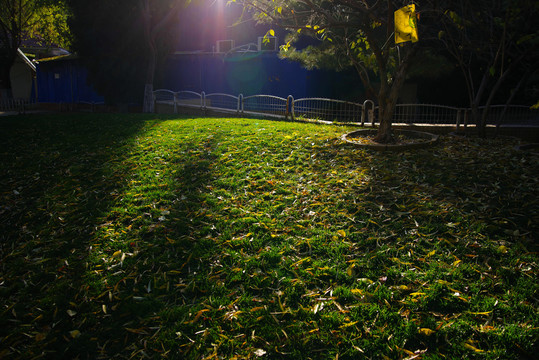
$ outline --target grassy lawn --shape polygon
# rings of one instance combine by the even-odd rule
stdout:
[[[444,137],[436,147],[399,153],[382,153],[358,149],[338,139],[352,128],[248,119],[172,118],[138,115],[71,114],[0,118],[0,359],[156,358],[185,359],[220,358],[355,359],[534,358],[539,334],[538,298],[539,156],[514,150],[515,139],[486,140]]]

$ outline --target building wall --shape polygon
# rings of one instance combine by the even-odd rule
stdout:
[[[276,52],[253,52],[244,54],[238,53],[228,55],[207,53],[178,54],[171,56],[166,65],[164,80],[159,87],[175,91],[184,90],[211,93],[219,92],[237,95],[241,93],[245,96],[260,94],[266,94],[284,97],[291,95],[295,98],[310,97],[324,97],[351,100],[364,100],[362,88],[354,73],[316,70],[309,71],[303,68],[299,63],[280,59]],[[354,95],[353,99],[348,98]]]
[[[19,99],[30,100],[33,94],[34,80],[34,76],[33,72],[28,65],[18,58],[17,57],[10,70],[10,74],[12,97],[15,99]]]
[[[75,59],[60,60],[42,61],[37,66],[37,102],[44,103],[70,103],[91,102],[89,103],[103,102],[104,98],[95,92],[91,86],[87,84],[87,70]]]

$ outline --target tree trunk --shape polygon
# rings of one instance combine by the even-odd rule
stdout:
[[[392,124],[391,120],[387,120],[387,116],[385,116],[381,119],[380,123],[376,137],[374,139],[375,142],[383,144],[391,144],[396,142],[392,132]]]
[[[173,7],[167,12],[165,16],[157,21],[152,22],[152,14],[149,0],[140,0],[140,4],[141,8],[146,40],[149,48],[149,56],[143,104],[143,112],[148,113],[154,113],[153,88],[158,53],[157,50],[156,39],[166,26],[175,19],[179,11],[186,3],[186,1],[177,1]]]
[[[149,83],[148,83],[146,84],[145,85],[144,95],[143,112],[146,113],[152,113],[156,110],[154,109],[153,88],[153,84]]]
[[[379,121],[379,126],[377,134],[374,141],[384,144],[388,144],[395,143],[395,139],[392,132],[392,121],[396,100],[396,98],[392,99],[390,94],[388,94],[388,91],[384,91],[383,92],[381,88],[379,95],[378,104],[379,102],[379,109],[378,113]]]
[[[407,71],[410,65],[411,61],[417,50],[417,48],[413,46],[406,48],[406,53],[399,65],[390,84],[381,82],[381,85],[378,96],[379,108],[379,117],[380,125],[378,129],[378,132],[374,140],[377,142],[385,144],[395,143],[395,139],[392,132],[392,121],[400,90],[401,90],[405,80]],[[382,81],[386,77],[382,76]]]
[[[156,64],[156,49],[154,43],[150,42],[150,54],[149,58],[147,71],[146,82],[144,91],[143,110],[144,113],[154,113],[153,87]]]

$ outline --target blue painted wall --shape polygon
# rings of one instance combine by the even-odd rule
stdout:
[[[37,101],[41,103],[56,103],[103,102],[104,98],[95,92],[93,88],[87,84],[87,70],[80,63],[77,59],[59,59],[55,60],[43,61],[37,64]]]
[[[162,73],[164,78],[157,87],[175,91],[186,90],[210,93],[223,93],[248,96],[258,94],[266,94],[284,97],[291,95],[296,99],[304,97],[322,97],[358,101],[365,101],[364,92],[356,74],[352,72],[340,72],[304,69],[299,63],[280,59],[276,52],[255,52],[243,54],[224,55],[210,53],[171,55],[167,61]],[[75,58],[41,61],[37,66],[37,101],[43,103],[56,103],[103,102],[104,98],[97,93],[87,82],[87,69]]]
[[[258,52],[252,53],[227,55],[206,53],[172,55],[167,62],[165,72],[165,78],[160,87],[175,91],[186,90],[210,93],[219,92],[235,95],[242,94],[246,96],[257,94],[266,94],[284,97],[291,95],[296,99],[304,97],[323,97],[352,100],[360,100],[361,94],[357,94],[357,89],[361,87],[357,75],[352,72],[340,72],[317,70],[305,70],[299,63],[280,59],[275,52]],[[350,92],[355,88],[355,93]]]

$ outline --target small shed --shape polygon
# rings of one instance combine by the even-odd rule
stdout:
[[[36,67],[28,57],[19,49],[17,49],[17,56],[10,70],[10,78],[12,94],[13,99],[30,100],[35,97],[35,87]]]

